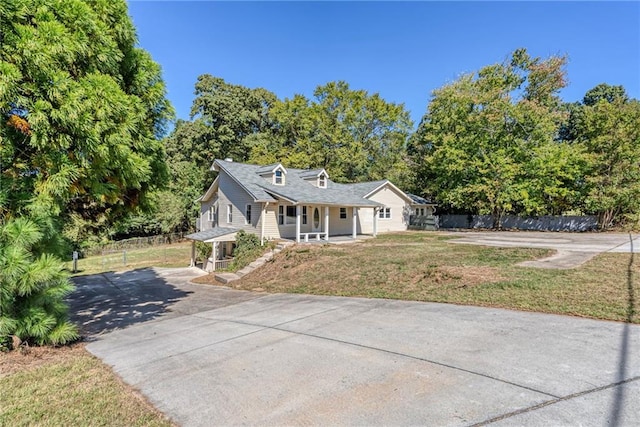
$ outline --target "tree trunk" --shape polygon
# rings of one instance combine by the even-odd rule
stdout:
[[[493,223],[493,229],[500,230],[502,229],[502,220],[503,212],[502,210],[498,208],[494,208],[492,213]]]

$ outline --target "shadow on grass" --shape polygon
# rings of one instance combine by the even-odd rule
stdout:
[[[627,371],[629,356],[630,326],[634,319],[635,314],[635,296],[633,275],[634,257],[633,237],[629,233],[630,245],[630,256],[627,271],[627,313],[622,333],[618,369],[616,381],[619,385],[616,387],[611,414],[611,426],[617,426],[621,425],[621,414],[624,407],[626,382],[629,382]]]
[[[70,308],[70,319],[77,324],[84,339],[90,340],[96,335],[155,319],[168,311],[172,305],[185,298],[191,293],[180,289],[169,283],[150,268],[145,268],[119,273],[109,272],[91,275],[74,277],[72,280],[76,286],[76,290],[67,298]]]

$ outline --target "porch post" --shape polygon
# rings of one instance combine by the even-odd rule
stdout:
[[[352,238],[355,239],[357,238],[357,209],[356,207],[352,207]]]
[[[296,242],[299,243],[300,241],[301,220],[300,206],[301,205],[296,205]]]
[[[190,267],[194,267],[195,266],[196,250],[196,244],[195,240],[192,240],[191,253]]]
[[[324,230],[326,234],[326,241],[329,241],[329,207],[327,206],[325,206],[324,211]]]
[[[212,271],[215,271],[217,254],[216,253],[217,246],[217,242],[212,242]]]
[[[379,209],[378,207],[374,207],[373,210],[373,236],[376,237],[377,235],[378,215]]]
[[[261,245],[264,245],[265,233],[265,223],[267,211],[268,202],[264,203],[262,203],[262,209],[260,221],[261,221]]]

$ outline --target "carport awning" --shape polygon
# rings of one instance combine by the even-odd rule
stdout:
[[[184,237],[188,238],[187,239],[209,243],[219,241],[235,241],[235,235],[240,229],[228,227],[227,228],[219,227],[214,227],[214,228],[190,234]]]

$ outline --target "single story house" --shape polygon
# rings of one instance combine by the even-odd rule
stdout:
[[[324,169],[309,170],[286,168],[280,163],[264,166],[234,162],[230,159],[221,160],[216,159],[211,168],[219,174],[199,201],[201,205],[200,216],[197,222],[197,232],[186,237],[213,244],[212,265],[204,267],[211,270],[225,266],[224,260],[232,253],[236,234],[240,229],[256,235],[263,241],[273,239],[290,239],[299,242],[313,240],[329,240],[331,236],[346,235],[356,238],[358,234],[376,235],[381,232],[407,230],[410,215],[420,211],[432,213],[435,205],[427,200],[407,194],[388,180],[348,184],[334,183]]]

